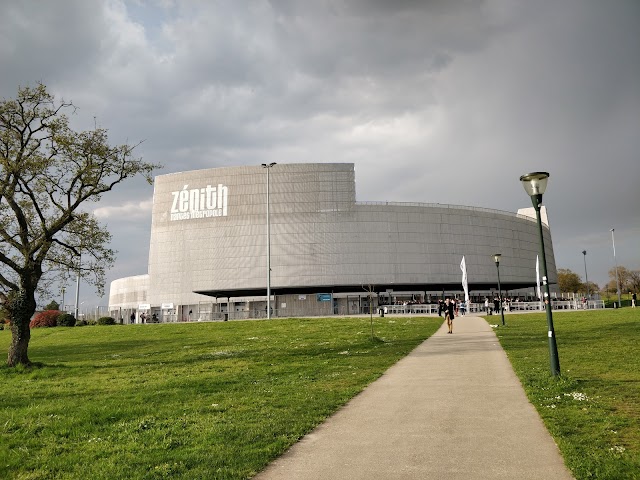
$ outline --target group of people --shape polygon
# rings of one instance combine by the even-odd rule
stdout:
[[[500,297],[496,295],[491,301],[488,297],[485,297],[484,306],[484,310],[488,315],[492,315],[495,312],[500,314]],[[520,302],[525,300],[518,297],[514,298],[508,297],[502,297],[502,308],[506,311],[511,311],[511,302]]]
[[[440,299],[438,301],[438,314],[440,317],[444,313],[447,308],[447,300],[452,305],[456,316],[461,315],[465,315],[466,310],[466,306],[465,302],[455,298],[448,297],[444,300]]]
[[[142,324],[147,323],[149,323],[149,318],[148,314],[144,312],[140,314],[140,321]],[[159,323],[158,315],[155,312],[151,317],[151,321],[150,323]],[[132,324],[136,323],[135,320],[136,320],[136,316],[134,312],[132,312],[130,316],[130,323]]]
[[[492,316],[493,312],[500,312],[500,305],[501,301],[499,297],[495,296],[492,302],[490,302],[489,297],[485,297],[484,305],[484,309],[487,314]],[[508,306],[508,302],[503,302],[506,303]],[[490,304],[492,303],[493,305]],[[504,304],[503,307],[504,309]]]

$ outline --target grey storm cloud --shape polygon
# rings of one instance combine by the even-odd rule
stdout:
[[[78,128],[89,129],[96,123],[109,129],[113,143],[144,141],[136,151],[148,160],[164,164],[163,173],[221,166],[300,162],[355,162],[358,199],[460,204],[514,211],[530,204],[517,178],[528,171],[545,170],[552,174],[545,200],[548,206],[558,267],[582,273],[582,249],[589,249],[590,279],[603,284],[612,265],[610,228],[615,227],[621,265],[640,270],[639,155],[640,95],[640,3],[634,0],[610,2],[572,0],[529,2],[523,0],[451,1],[222,1],[120,0],[39,2],[30,0],[19,2],[3,1],[0,22],[1,97],[14,97],[18,86],[43,81],[57,96],[72,100],[80,108],[72,120]],[[152,187],[135,180],[102,199],[97,212],[113,234],[119,260],[109,279],[146,272]]]

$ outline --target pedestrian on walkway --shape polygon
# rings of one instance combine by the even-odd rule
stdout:
[[[448,334],[452,334],[453,320],[455,316],[455,307],[453,302],[448,298],[446,297],[444,311],[445,309],[445,318],[447,322],[448,330]]]

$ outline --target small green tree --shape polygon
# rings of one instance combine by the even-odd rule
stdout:
[[[50,286],[70,271],[79,271],[85,281],[95,286],[100,294],[103,290],[105,269],[113,264],[115,252],[109,248],[110,234],[91,213],[81,210],[86,203],[99,201],[101,196],[128,178],[142,174],[150,184],[152,171],[158,166],[133,157],[134,146],[127,145],[111,146],[105,129],[78,132],[71,129],[65,112],[75,110],[72,103],[55,100],[43,84],[39,84],[34,88],[20,88],[16,99],[0,101],[0,300],[10,319],[12,338],[8,355],[8,365],[29,364],[28,349],[30,338],[29,322],[36,309],[36,293],[46,294]]]
[[[52,301],[44,307],[44,310],[59,310],[60,305],[54,300]]]
[[[582,281],[578,274],[575,273],[568,269],[558,269],[558,285],[560,292],[569,293],[576,293],[581,290],[582,286]]]

